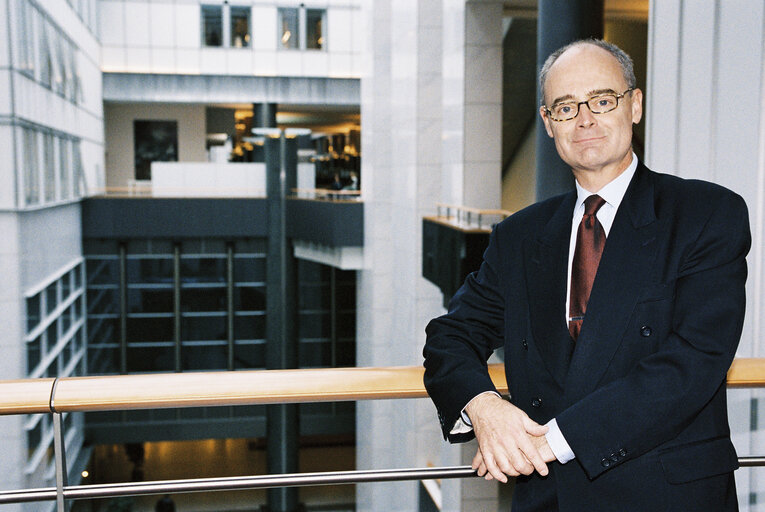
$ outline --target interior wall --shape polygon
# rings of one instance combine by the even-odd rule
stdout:
[[[105,104],[104,110],[105,137],[107,150],[106,157],[106,187],[127,187],[129,180],[135,179],[133,124],[134,120],[175,120],[178,125],[178,162],[202,162],[207,161],[205,141],[206,135],[205,105],[160,105],[148,104]]]
[[[536,153],[534,124],[531,124],[524,137],[513,159],[504,174],[502,182],[502,193],[501,208],[514,213],[536,202],[536,176],[535,169]]]

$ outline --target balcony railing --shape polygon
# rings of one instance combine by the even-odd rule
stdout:
[[[69,486],[66,482],[66,469],[61,414],[70,412],[236,405],[274,404],[427,397],[422,381],[422,367],[384,367],[380,368],[350,368],[219,372],[32,379],[0,381],[0,415],[53,413],[57,487],[0,491],[0,504],[56,500],[60,511],[65,510],[65,500],[189,492],[392,481],[472,477],[476,473],[468,466],[250,476]],[[728,372],[728,388],[765,388],[765,359],[736,359]],[[489,366],[490,376],[500,393],[507,393],[503,364]],[[764,466],[765,457],[739,457],[740,466]]]
[[[463,206],[458,206],[440,203],[436,203],[437,211],[436,217],[431,217],[432,220],[450,224],[455,227],[465,230],[476,230],[489,232],[493,225],[508,217],[514,213],[507,210],[497,209],[480,209]]]

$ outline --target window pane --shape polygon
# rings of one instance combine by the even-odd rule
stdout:
[[[233,5],[230,9],[231,21],[231,40],[230,45],[237,48],[250,46],[250,9],[247,7],[234,7]]]
[[[242,369],[265,368],[265,344],[261,343],[253,344],[249,343],[243,344],[237,343],[234,348],[234,361],[236,369]]]
[[[142,259],[128,259],[127,264],[127,279],[130,284],[173,284],[173,260],[170,258],[144,258]]]
[[[234,290],[234,306],[237,311],[264,311],[266,306],[266,291],[265,287],[236,286]]]
[[[234,262],[234,280],[239,283],[246,282],[265,282],[266,268],[266,262],[265,258],[251,257],[235,257]]]
[[[323,33],[323,21],[325,13],[325,10],[321,9],[306,9],[306,46],[310,49],[323,49],[325,43]]]
[[[228,349],[226,345],[208,346],[190,346],[184,345],[182,351],[182,370],[223,370],[227,369],[228,361],[227,351]]]
[[[41,347],[41,337],[37,337],[37,338],[30,342],[26,344],[27,354],[27,375],[31,374],[35,369],[41,360],[41,356],[42,352]]]
[[[48,201],[54,201],[56,198],[56,165],[54,156],[55,152],[55,140],[53,135],[49,133],[43,134],[43,168],[45,180],[44,182],[45,200]]]
[[[222,315],[216,316],[193,316],[183,315],[182,322],[181,332],[183,341],[226,341],[227,321],[226,317]]]
[[[28,205],[33,205],[39,203],[40,199],[39,153],[38,133],[32,129],[26,128],[22,130],[24,147],[23,149],[24,161],[24,181],[25,203]]]
[[[61,194],[61,199],[69,199],[71,196],[71,176],[70,165],[71,161],[70,154],[70,147],[71,141],[66,139],[59,139],[59,178]]]
[[[46,310],[47,314],[51,314],[58,304],[57,289],[57,282],[55,282],[46,287]]]
[[[298,18],[298,8],[279,8],[279,28],[280,48],[296,49],[299,45]]]
[[[184,284],[191,283],[208,283],[212,282],[217,283],[226,283],[226,267],[227,263],[225,258],[182,258],[181,263],[181,278]]]
[[[221,46],[222,40],[222,7],[218,5],[219,6],[202,5],[202,42],[203,46]]]
[[[150,372],[173,371],[175,368],[175,346],[169,344],[164,346],[140,347],[129,347],[127,357],[127,368],[128,372]]]
[[[142,317],[140,318],[128,317],[127,322],[127,339],[128,343],[141,342],[173,341],[173,320],[172,316],[162,317]]]
[[[234,331],[236,340],[264,340],[266,336],[266,320],[264,315],[236,315],[234,322]]]
[[[162,289],[151,288],[147,289],[128,289],[128,313],[173,313],[173,303],[174,291],[171,289]]]
[[[41,300],[40,293],[38,293],[33,296],[26,299],[27,321],[27,332],[31,332],[39,323],[41,319]]]
[[[39,50],[40,72],[40,80],[43,85],[50,87],[51,83],[51,77],[53,73],[53,58],[50,40],[51,35],[49,26],[42,17],[38,17],[38,29],[39,42],[38,46]]]

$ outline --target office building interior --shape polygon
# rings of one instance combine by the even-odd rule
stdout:
[[[565,37],[604,37],[633,56],[639,87],[645,92],[644,119],[636,128],[632,146],[639,157],[657,171],[718,182],[741,194],[749,205],[754,248],[748,257],[747,314],[738,357],[759,356],[765,310],[765,11],[761,1],[617,0],[495,0],[0,0],[0,233],[2,380],[108,375],[421,365],[425,324],[439,314],[487,240],[490,223],[468,238],[461,227],[431,228],[425,219],[437,215],[440,207],[512,212],[573,186],[538,121],[538,52]],[[270,406],[258,405],[69,413],[63,417],[69,482],[85,484],[264,474],[278,468],[304,472],[468,465],[476,445],[447,445],[442,439],[435,410],[427,399],[304,403],[289,410],[296,430],[281,437],[269,435]],[[173,494],[178,511],[365,511],[496,510],[509,503],[513,487],[476,479],[453,479],[431,486],[415,481],[306,487],[279,491],[289,507],[264,490]],[[0,490],[55,486],[54,425],[50,414],[0,416]],[[729,407],[734,442],[740,453],[765,452],[759,390],[730,390]],[[763,469],[743,468],[736,473],[741,511],[765,510]],[[74,511],[152,510],[161,495],[68,502]],[[2,511],[55,510],[55,502],[0,504]],[[268,457],[282,446],[291,448],[276,462]]]

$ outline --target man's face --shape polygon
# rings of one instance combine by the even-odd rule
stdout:
[[[593,114],[585,103],[580,105],[578,115],[573,119],[565,121],[553,121],[541,107],[540,112],[548,135],[553,138],[559,154],[575,173],[604,171],[614,177],[624,170],[631,160],[632,124],[640,121],[642,114],[642,92],[638,88],[619,99],[618,108],[606,113]],[[556,60],[549,72],[545,85],[545,104],[549,107],[561,101],[579,102],[604,93],[623,94],[628,88],[617,59],[602,48],[589,44],[582,44],[569,49]]]

